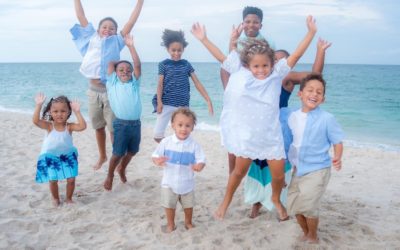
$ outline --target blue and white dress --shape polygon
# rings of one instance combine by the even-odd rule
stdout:
[[[76,177],[78,174],[78,159],[77,161],[78,154],[77,149],[73,146],[73,142],[72,137],[66,126],[65,131],[58,131],[53,128],[50,133],[46,134],[39,157],[37,164],[36,183],[45,183],[49,181],[53,181]]]

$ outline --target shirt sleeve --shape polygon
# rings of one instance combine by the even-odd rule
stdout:
[[[274,72],[279,76],[283,78],[284,77],[291,71],[291,69],[287,63],[287,60],[285,58],[281,58],[274,66]]]
[[[206,161],[204,153],[200,145],[196,143],[195,146],[195,160],[196,164],[199,163],[206,163]]]
[[[187,62],[187,64],[188,76],[192,76],[190,75],[195,71],[191,64],[189,63],[191,62]]]
[[[153,151],[152,157],[157,157],[155,158],[159,157],[164,156],[165,148],[165,140],[163,139],[158,145],[154,152]]]
[[[227,57],[223,63],[222,62],[221,68],[222,68],[231,74],[235,72],[239,71],[239,70],[241,66],[240,57],[239,53],[235,50],[232,50]]]
[[[165,66],[164,62],[160,62],[158,66],[158,75],[165,75]]]
[[[329,140],[333,145],[338,144],[342,142],[344,138],[344,134],[340,126],[333,115],[330,115],[328,119],[327,129],[327,133]]]
[[[107,90],[116,82],[116,78],[117,78],[115,71],[113,72],[109,75],[107,75],[107,79],[106,84]]]
[[[71,33],[73,38],[72,39],[74,42],[77,48],[83,57],[86,54],[91,37],[96,33],[96,31],[91,23],[90,23],[85,27],[80,26],[82,25],[76,24],[70,29],[70,33]]]

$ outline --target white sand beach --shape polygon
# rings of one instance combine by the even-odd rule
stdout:
[[[220,145],[219,133],[195,130],[194,137],[203,146],[207,159],[207,167],[196,176],[196,203],[193,220],[196,227],[189,231],[184,228],[182,208],[178,207],[176,216],[177,230],[169,234],[162,233],[162,228],[167,222],[159,201],[162,171],[153,164],[150,157],[156,145],[152,139],[152,129],[144,126],[140,151],[127,168],[128,183],[122,184],[116,174],[112,192],[105,192],[103,188],[107,165],[95,173],[91,166],[96,160],[97,154],[94,132],[90,127],[83,132],[72,134],[79,153],[79,175],[76,180],[75,204],[53,208],[48,185],[35,183],[36,163],[43,139],[44,131],[34,126],[29,115],[0,112],[2,119],[0,130],[0,232],[0,249],[396,249],[400,248],[400,153],[377,149],[345,147],[342,172],[332,171],[332,176],[322,203],[319,231],[320,245],[310,245],[296,240],[302,232],[294,219],[279,223],[275,213],[263,210],[260,216],[254,219],[248,217],[251,206],[243,202],[243,186],[239,187],[224,221],[216,221],[211,215],[223,197],[228,174],[226,152]],[[65,198],[65,180],[59,183],[61,197]],[[111,152],[110,144],[107,152]]]

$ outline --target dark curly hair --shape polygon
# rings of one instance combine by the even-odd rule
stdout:
[[[166,29],[163,31],[161,47],[162,46],[164,46],[168,49],[170,45],[171,44],[175,42],[181,43],[183,46],[184,49],[188,44],[189,43],[185,40],[184,33],[184,32],[180,30],[179,31],[175,31],[167,29]]]
[[[263,19],[263,12],[260,8],[256,7],[248,6],[244,8],[242,13],[243,19],[244,20],[247,15],[252,14],[257,15],[260,20],[261,23]]]
[[[273,49],[271,49],[267,41],[265,40],[252,39],[247,42],[242,43],[243,47],[243,48],[240,53],[240,59],[243,65],[247,67],[248,67],[251,60],[254,56],[255,55],[265,55],[269,58],[271,62],[271,66],[275,65],[274,64],[274,59],[275,53]]]
[[[42,119],[49,121],[53,121],[53,118],[51,117],[50,110],[53,103],[66,103],[68,108],[68,113],[67,120],[71,115],[72,111],[70,103],[70,100],[65,96],[57,96],[59,97],[51,98],[50,100],[45,107],[42,114]]]

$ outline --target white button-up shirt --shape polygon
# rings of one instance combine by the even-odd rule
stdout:
[[[174,193],[179,194],[185,194],[194,190],[194,172],[192,169],[192,165],[199,163],[205,163],[205,158],[204,153],[200,145],[189,136],[186,140],[179,140],[175,134],[163,139],[151,156],[156,157],[166,156],[168,159],[164,168],[162,183],[162,187],[166,187],[171,188]]]

